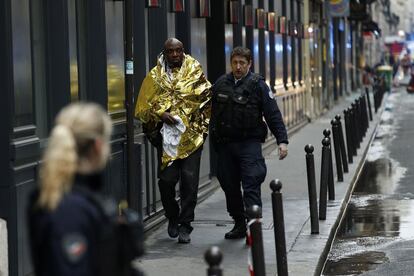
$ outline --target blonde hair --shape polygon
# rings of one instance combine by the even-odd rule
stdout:
[[[75,173],[81,169],[79,165],[87,163],[90,157],[91,149],[97,139],[101,139],[109,149],[109,139],[111,134],[112,124],[108,115],[99,105],[91,103],[75,103],[69,105],[61,110],[57,116],[54,127],[51,132],[47,147],[44,153],[43,163],[40,169],[40,193],[38,201],[38,205],[42,208],[53,211],[58,205],[66,192],[70,191]],[[102,164],[106,163],[108,154],[101,151]]]

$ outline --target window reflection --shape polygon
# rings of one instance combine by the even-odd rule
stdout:
[[[105,1],[106,29],[107,66],[108,92],[108,111],[111,113],[117,113],[122,112],[123,117],[125,94],[124,88],[125,82],[124,68],[123,25],[123,2],[113,2]]]
[[[14,88],[15,117],[14,122],[14,126],[16,127],[33,124],[33,101],[31,60],[30,21],[29,1],[21,0],[11,0],[12,17],[12,31],[13,53],[13,66]]]
[[[78,73],[77,50],[77,45],[76,22],[76,1],[68,1],[68,21],[69,43],[69,47],[70,69],[70,85],[71,101],[75,101],[79,99],[79,88]]]

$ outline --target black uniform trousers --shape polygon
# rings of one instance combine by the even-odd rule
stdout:
[[[201,147],[184,159],[177,159],[169,166],[160,171],[158,175],[159,179],[158,183],[162,202],[165,212],[165,216],[169,219],[177,219],[179,224],[184,225],[191,229],[191,223],[194,219],[194,211],[197,201],[199,181],[200,159],[201,161],[202,145]],[[181,209],[176,199],[176,190],[175,188],[178,181],[180,181],[180,201]],[[162,149],[158,151],[160,158],[162,153]]]
[[[261,143],[257,141],[246,141],[242,142],[234,142],[216,145],[217,150],[218,164],[217,177],[224,192],[226,197],[227,210],[233,219],[238,220],[246,217],[245,210],[253,205],[257,205],[262,206],[261,195],[261,187],[266,175],[266,167],[262,152]]]

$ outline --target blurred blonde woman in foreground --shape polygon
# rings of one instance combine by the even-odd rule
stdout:
[[[37,276],[49,276],[130,275],[134,275],[129,265],[132,258],[131,254],[125,254],[124,245],[120,236],[119,218],[116,206],[113,201],[103,199],[99,192],[103,184],[102,173],[107,163],[110,151],[109,143],[112,125],[109,117],[100,106],[90,103],[75,103],[64,108],[57,116],[55,125],[51,132],[44,158],[40,171],[39,188],[31,195],[28,214],[33,265]]]

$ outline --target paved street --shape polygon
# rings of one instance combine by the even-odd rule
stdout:
[[[362,163],[363,156],[377,124],[379,115],[375,115],[356,157],[349,168],[350,172],[344,175],[344,181],[339,183],[335,178],[336,200],[328,202],[327,221],[320,221],[320,235],[310,235],[309,207],[304,146],[310,143],[315,146],[316,183],[319,187],[321,144],[323,129],[330,127],[330,121],[336,114],[341,113],[359,94],[355,93],[350,96],[346,97],[325,115],[307,125],[290,138],[289,153],[288,158],[282,161],[278,160],[277,151],[271,152],[266,158],[268,172],[266,180],[262,187],[263,209],[263,230],[265,247],[266,271],[268,275],[276,275],[276,263],[269,183],[272,179],[279,178],[283,184],[284,210],[286,239],[288,252],[288,263],[290,275],[311,275],[319,273],[326,254],[325,247],[328,241],[332,238],[334,226],[338,223],[337,218],[344,206],[352,182]],[[248,249],[244,240],[234,241],[224,240],[224,233],[232,228],[232,222],[226,211],[224,195],[219,188],[215,193],[196,208],[196,218],[191,244],[185,245],[177,244],[176,239],[170,239],[166,232],[166,224],[152,233],[147,238],[147,253],[138,263],[148,275],[205,275],[207,266],[203,257],[204,252],[212,245],[219,245],[224,255],[222,264],[224,275],[248,275],[247,267]]]

